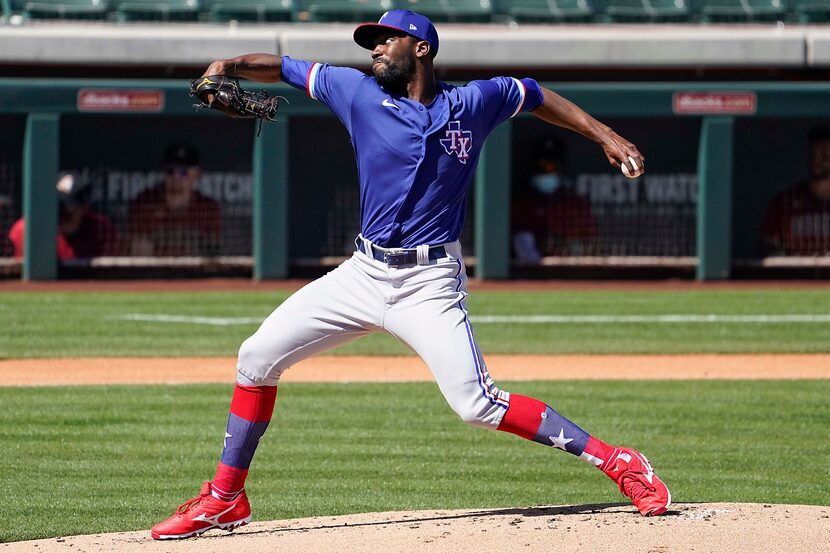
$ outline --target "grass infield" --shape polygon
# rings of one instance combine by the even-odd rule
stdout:
[[[616,503],[623,500],[614,484],[590,466],[565,453],[501,433],[466,427],[452,414],[434,384],[286,384],[281,387],[275,417],[259,449],[248,484],[256,520],[390,510],[497,507],[548,504]],[[201,481],[211,477],[220,453],[231,390],[229,385],[0,388],[0,431],[4,452],[0,481],[5,498],[0,504],[0,541],[148,528],[197,492]],[[672,382],[507,382],[506,389],[540,398],[602,439],[639,448],[649,456],[679,502],[721,501],[830,504],[827,480],[830,381],[678,381]]]
[[[145,293],[0,293],[0,358],[88,356],[234,356],[241,342],[257,329],[256,323],[217,327],[194,324],[148,322],[123,320],[129,314],[213,317],[265,317],[289,294],[281,292],[255,292]],[[475,332],[484,353],[526,354],[541,353],[809,353],[830,351],[830,322],[799,322],[754,323],[750,322],[660,323],[475,324]],[[760,290],[644,291],[475,291],[467,303],[472,317],[499,315],[710,315],[828,315],[830,290]],[[334,350],[333,354],[410,355],[410,351],[391,337],[375,334]]]

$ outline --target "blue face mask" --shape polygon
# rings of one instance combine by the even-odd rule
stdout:
[[[537,174],[532,177],[532,185],[540,192],[544,194],[552,194],[561,184],[561,180],[560,175],[553,173],[548,173],[546,174]]]

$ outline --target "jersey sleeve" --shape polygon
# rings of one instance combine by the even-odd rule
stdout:
[[[522,112],[532,111],[542,105],[544,99],[541,88],[535,80],[530,78],[518,79],[510,77],[496,77],[489,80],[474,81],[468,84],[478,88],[482,96],[482,103],[494,126]]]
[[[332,111],[351,132],[351,106],[363,80],[369,78],[361,72],[352,68],[339,67],[319,63],[293,59],[287,56],[282,57],[282,81],[294,87],[306,91],[310,98],[320,101]]]

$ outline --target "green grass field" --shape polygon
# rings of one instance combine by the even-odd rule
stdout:
[[[281,387],[275,418],[255,459],[248,485],[257,520],[355,512],[433,508],[463,508],[625,502],[614,485],[596,470],[566,454],[509,435],[468,428],[455,418],[433,383],[405,384],[286,384]],[[220,453],[231,389],[231,385],[0,388],[0,438],[5,446],[0,481],[6,497],[0,504],[0,541],[147,528],[197,492],[201,481],[211,477]],[[539,397],[605,441],[639,447],[649,456],[679,502],[732,501],[830,504],[826,474],[830,456],[830,380],[815,381],[529,382],[500,384],[510,391]],[[0,293],[0,358],[38,358],[72,356],[149,356],[234,355],[241,341],[257,327],[255,323],[219,327],[179,323],[155,323],[124,320],[124,314],[183,315],[205,317],[264,317],[286,294],[268,292],[222,293]],[[475,327],[485,353],[827,352],[830,348],[830,322],[769,323],[481,324]],[[748,291],[626,292],[474,292],[469,305],[472,315],[828,315],[830,290],[752,290]],[[383,337],[369,337],[333,353],[405,354],[409,351]]]
[[[257,328],[257,323],[222,326],[123,320],[128,314],[264,318],[288,295],[283,292],[140,293],[74,293],[0,293],[0,322],[4,327],[0,339],[0,358],[87,356],[158,356],[235,355],[241,342]],[[746,353],[763,352],[830,352],[830,322],[727,323],[525,324],[476,324],[476,335],[485,353],[675,353],[698,352]],[[690,315],[830,315],[830,289],[814,290],[780,290],[644,292],[633,291],[477,292],[470,295],[469,309],[473,318],[497,315],[628,315],[647,316],[685,314]],[[412,354],[409,350],[389,337],[377,335],[365,338],[334,351],[338,354]]]
[[[593,468],[567,454],[510,435],[465,427],[451,412],[433,384],[284,384],[276,415],[257,453],[248,487],[258,520],[327,514],[430,508],[463,508],[624,502],[615,485]],[[211,477],[220,453],[230,391],[229,385],[0,389],[0,433],[6,456],[0,472],[6,500],[0,503],[0,541],[147,528],[197,492],[201,481]],[[728,501],[830,504],[827,479],[830,382],[590,382],[515,382],[509,389],[543,398],[598,436],[638,447],[647,453],[679,502]]]

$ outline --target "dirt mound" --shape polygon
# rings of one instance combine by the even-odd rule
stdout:
[[[175,542],[153,542],[148,531],[59,538],[6,544],[1,551],[75,552],[84,551],[124,552],[139,551],[144,552],[165,551],[209,553],[290,551],[295,553],[312,552],[437,552],[446,553],[495,550],[502,552],[556,551],[560,553],[594,551],[661,553],[696,551],[721,552],[794,551],[830,551],[830,507],[816,506],[715,503],[673,505],[665,517],[643,518],[628,504],[563,506],[454,511],[426,511],[377,513],[253,523],[232,533],[215,530],[193,539]]]

